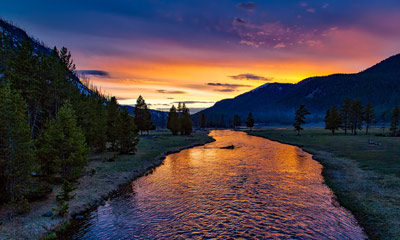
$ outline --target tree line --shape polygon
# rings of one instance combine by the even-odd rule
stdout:
[[[358,135],[358,130],[362,130],[364,123],[365,125],[365,134],[368,136],[371,126],[381,120],[383,133],[385,129],[385,125],[387,121],[387,116],[391,111],[390,127],[390,131],[389,135],[394,136],[399,136],[400,107],[396,106],[393,110],[389,111],[389,110],[382,112],[379,121],[376,117],[375,110],[371,103],[367,103],[364,107],[360,99],[354,99],[346,98],[340,107],[334,106],[327,110],[324,120],[325,125],[325,129],[330,130],[333,136],[337,130],[342,129],[345,134],[350,133],[354,135]],[[300,105],[296,111],[293,125],[299,136],[302,129],[303,131],[302,125],[306,123],[304,118],[311,113],[306,109],[305,105]]]
[[[173,104],[171,108],[170,109],[167,120],[167,127],[171,132],[174,135],[178,135],[179,133],[182,135],[190,135],[192,132],[192,120],[190,114],[190,110],[187,108],[185,103],[178,103],[178,107],[176,109],[174,105]]]

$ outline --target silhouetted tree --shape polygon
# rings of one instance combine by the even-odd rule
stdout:
[[[294,120],[295,120],[294,124],[293,125],[295,129],[297,132],[297,136],[301,135],[300,134],[300,131],[304,129],[301,126],[301,125],[306,123],[305,120],[306,115],[308,115],[311,113],[306,109],[304,104],[303,104],[299,106],[299,107],[296,111]]]
[[[119,132],[118,129],[118,121],[120,112],[116,97],[111,97],[111,98],[107,105],[107,140],[111,145],[111,150],[117,150],[117,140]]]
[[[334,134],[335,136],[335,131],[339,129],[341,126],[341,118],[338,110],[336,106],[333,106],[332,109],[328,109],[325,118],[325,129],[331,130],[333,136]]]
[[[246,125],[251,131],[254,126],[254,119],[251,112],[250,112],[246,120]]]
[[[373,107],[371,103],[369,102],[366,106],[364,112],[364,119],[366,126],[366,135],[368,135],[368,131],[370,127],[371,123],[372,123],[375,116],[374,108]]]
[[[184,102],[182,105],[182,110],[180,118],[181,128],[181,134],[184,135],[190,135],[192,132],[192,122],[189,109],[186,106]]]
[[[139,138],[137,133],[137,129],[133,117],[129,115],[128,111],[125,107],[123,109],[119,116],[118,127],[118,134],[119,132],[117,139],[118,139],[119,151],[121,154],[135,154],[136,150],[136,146],[139,142]]]
[[[387,111],[383,111],[380,116],[380,119],[382,124],[381,129],[382,127],[382,133],[384,134],[386,126],[387,118],[387,116],[390,114],[390,110],[385,110]]]
[[[237,116],[235,113],[233,120],[233,125],[235,129],[239,126],[241,125],[241,120],[238,114]]]
[[[200,128],[203,129],[206,127],[206,117],[204,113],[202,111],[201,115],[200,124]]]
[[[135,116],[135,123],[137,127],[137,128],[141,133],[142,134],[144,130],[145,131],[147,132],[153,128],[154,128],[154,126],[151,120],[151,115],[146,103],[142,96],[140,95],[137,100],[137,103],[136,103],[134,112]]]
[[[179,118],[177,111],[174,105],[172,105],[169,112],[167,122],[167,127],[171,132],[173,135],[177,135],[178,134],[180,129]]]
[[[350,115],[350,120],[352,132],[355,135],[357,135],[357,129],[361,130],[362,128],[362,124],[364,116],[363,111],[363,107],[362,103],[360,99],[354,99],[352,102],[351,106]]]
[[[396,135],[398,128],[399,124],[400,112],[400,107],[398,106],[397,106],[393,109],[392,114],[392,116],[390,128],[390,131],[392,131],[392,135]]]
[[[341,107],[340,111],[340,115],[342,123],[342,127],[345,133],[346,134],[347,134],[347,130],[349,129],[351,124],[350,123],[350,116],[351,106],[351,102],[350,98],[346,97]]]

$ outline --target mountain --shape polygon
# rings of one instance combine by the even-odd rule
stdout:
[[[327,76],[306,78],[296,84],[278,83],[268,83],[249,92],[240,95],[232,99],[221,100],[211,107],[193,115],[194,122],[199,123],[200,114],[204,113],[207,119],[219,123],[221,119],[225,119],[225,124],[229,124],[226,119],[232,119],[233,115],[238,114],[244,120],[247,116],[249,112],[252,112],[256,122],[267,124],[287,124],[292,123],[295,109],[301,104],[305,104],[312,114],[308,117],[308,121],[315,122],[319,122],[323,120],[326,110],[334,105],[340,105],[346,97],[355,98],[360,98],[364,104],[371,102],[378,113],[385,110],[393,108],[396,105],[400,104],[400,54],[397,54],[361,72],[353,74],[335,74]]]

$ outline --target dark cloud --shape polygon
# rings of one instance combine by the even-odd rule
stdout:
[[[245,9],[247,10],[252,9],[256,9],[258,7],[257,4],[256,4],[253,2],[250,2],[246,3],[240,3],[236,6],[240,9]]]
[[[229,88],[225,88],[223,89],[217,89],[214,91],[225,92],[233,92],[237,90]]]
[[[177,102],[172,102],[172,104],[176,104],[181,103],[190,104],[205,103],[216,103],[213,101],[175,101]]]
[[[238,74],[240,75],[230,76],[229,77],[236,80],[259,80],[266,81],[270,81],[273,79],[265,77],[252,74]]]
[[[234,20],[234,23],[239,24],[246,24],[247,23],[244,19],[236,17]]]
[[[252,87],[249,85],[236,84],[220,83],[207,83],[207,85],[212,86],[221,87],[230,88],[234,89],[232,88],[247,87]]]
[[[108,72],[100,70],[79,70],[75,71],[79,74],[86,75],[101,77],[110,77],[110,74]]]
[[[158,93],[167,94],[184,94],[187,92],[176,90],[157,90]]]

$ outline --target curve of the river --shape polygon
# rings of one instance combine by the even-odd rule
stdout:
[[[216,141],[206,145],[182,151],[168,156],[162,165],[153,172],[132,182],[132,190],[108,201],[90,214],[70,236],[76,239],[366,239],[365,234],[350,212],[333,202],[333,193],[325,184],[321,174],[322,166],[308,154],[297,147],[283,144],[258,137],[250,136],[243,132],[224,130],[217,130],[209,133]],[[220,149],[228,145],[234,145],[235,149]]]

